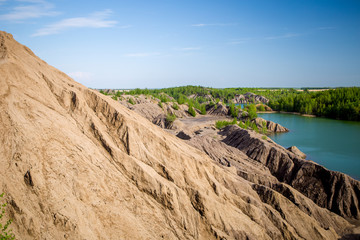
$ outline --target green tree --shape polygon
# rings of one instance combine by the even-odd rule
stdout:
[[[193,104],[191,103],[189,103],[189,107],[188,111],[191,116],[195,117],[196,116],[196,112],[193,107]]]
[[[257,117],[256,108],[257,107],[253,104],[251,104],[248,106],[248,110],[249,118],[252,119],[253,119]]]
[[[236,117],[238,116],[239,111],[237,107],[236,107],[234,103],[231,103],[229,107],[230,115],[235,118]]]
[[[206,110],[206,105],[205,104],[201,104],[200,106],[200,110],[199,108],[200,112],[201,115],[206,115],[207,111]]]

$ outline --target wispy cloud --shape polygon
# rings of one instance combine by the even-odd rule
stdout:
[[[301,34],[293,33],[288,33],[283,35],[273,36],[265,37],[266,40],[284,39],[297,37],[300,36],[301,36]]]
[[[96,12],[86,17],[67,18],[55,23],[49,25],[36,31],[32,36],[42,36],[54,34],[57,34],[63,31],[73,28],[105,28],[114,27],[117,23],[117,21],[111,20],[107,20],[112,13],[112,10],[105,10],[100,12]]]
[[[125,57],[146,57],[157,56],[162,55],[158,52],[140,52],[136,53],[132,53],[124,54]]]
[[[0,20],[11,21],[23,21],[23,20],[39,18],[46,16],[55,16],[59,14],[59,12],[53,11],[54,5],[45,1],[39,0],[18,0],[18,2],[22,2],[23,3],[19,5],[14,7],[13,8],[10,12],[6,14],[0,15]],[[4,0],[0,0],[0,4],[5,3],[5,1]]]
[[[191,26],[196,27],[200,27],[215,26],[234,26],[238,24],[234,23],[199,23],[197,24],[192,24]]]

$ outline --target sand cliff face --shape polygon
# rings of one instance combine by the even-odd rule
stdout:
[[[10,34],[0,31],[0,167],[0,191],[5,192],[8,214],[14,221],[11,226],[18,239],[222,239],[336,239],[351,232],[352,225],[342,217],[315,204],[310,198],[296,190],[302,179],[292,178],[291,187],[288,183],[289,175],[281,176],[273,169],[263,164],[261,159],[252,159],[230,144],[214,142],[207,138],[201,151],[159,128],[149,121],[106,96],[82,86],[35,56],[29,49],[15,41]],[[206,154],[203,150],[211,145],[213,149],[223,146],[222,151],[231,148],[223,160],[234,158],[235,163],[249,168],[242,172],[232,165],[226,166],[215,160],[219,158],[216,152]],[[347,211],[340,206],[340,214],[348,216]],[[239,155],[234,155],[231,151],[238,151]]]

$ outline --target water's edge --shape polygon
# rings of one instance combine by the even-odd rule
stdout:
[[[290,132],[273,134],[269,136],[272,140],[286,148],[292,146],[296,146],[307,155],[307,158],[331,170],[338,171],[345,173],[356,179],[360,179],[360,122],[347,121],[316,117],[317,118],[285,113],[259,113],[258,116],[263,118],[280,124],[290,130]]]

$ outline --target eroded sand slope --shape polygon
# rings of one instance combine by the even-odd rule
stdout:
[[[14,221],[11,226],[18,239],[219,239],[223,237],[228,239],[337,239],[354,227],[342,217],[316,205],[313,201],[286,185],[302,202],[300,207],[282,195],[269,189],[260,183],[255,184],[240,176],[235,167],[226,167],[217,163],[204,153],[163,130],[115,101],[77,83],[63,73],[48,65],[33,54],[29,49],[15,41],[10,34],[0,31],[0,190],[5,192],[9,215]],[[264,165],[246,162],[257,174],[261,174],[266,181],[279,182]],[[304,205],[318,216],[313,217],[302,209]]]

